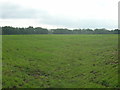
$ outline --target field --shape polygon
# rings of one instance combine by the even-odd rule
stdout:
[[[113,34],[105,35],[107,34],[92,35],[88,34],[90,35],[85,34],[87,35],[3,35],[2,62],[3,67],[2,68],[3,77],[2,78],[2,82],[3,88],[113,88],[118,87],[118,35]]]

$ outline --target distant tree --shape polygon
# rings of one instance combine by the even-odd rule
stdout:
[[[104,28],[100,29],[94,29],[94,30],[87,28],[89,29],[76,29],[70,30],[66,28],[62,29],[64,28],[52,29],[48,30],[48,29],[40,27],[35,27],[35,28],[31,26],[30,26],[26,28],[21,27],[23,28],[21,28],[17,27],[5,26],[0,28],[0,33],[1,31],[3,35],[8,35],[23,34],[120,34],[120,30],[119,29],[111,30],[111,31]]]
[[[73,32],[73,34],[81,34],[81,29],[74,29]]]
[[[0,27],[0,35],[2,35],[2,27]]]
[[[71,31],[67,29],[57,28],[59,29],[51,29],[52,33],[55,34],[72,34],[72,31]]]
[[[115,34],[120,34],[120,30],[118,29],[116,29],[112,32]]]
[[[109,34],[110,33],[109,30],[107,30],[104,28],[100,29],[95,29],[94,32],[96,34]]]

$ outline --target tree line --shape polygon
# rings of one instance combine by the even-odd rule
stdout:
[[[26,28],[14,27],[9,26],[5,26],[0,29],[1,31],[2,29],[2,35],[10,35],[25,34],[120,34],[120,30],[116,29],[112,30],[108,30],[104,28],[100,29],[93,29],[95,30],[89,29],[76,29],[70,30],[66,28],[64,30],[63,28],[53,29],[48,30],[48,29],[40,27],[35,27],[35,28],[31,26],[30,26]]]

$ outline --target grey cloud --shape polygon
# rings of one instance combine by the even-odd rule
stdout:
[[[1,12],[2,14],[1,15],[2,19],[20,19],[29,18],[27,19],[32,18],[38,18],[38,12],[40,16],[41,14],[43,17],[44,11],[40,10],[42,11],[39,10],[39,11],[35,9],[29,8],[25,8],[19,5],[18,5],[11,3],[2,3],[1,6]]]
[[[94,20],[96,19],[92,20],[94,19],[82,19],[72,18],[68,16],[69,17],[63,17],[59,15],[51,15],[46,11],[42,10],[38,9],[40,10],[35,9],[22,7],[22,6],[11,3],[5,2],[7,3],[0,3],[0,10],[1,10],[0,12],[2,13],[1,15],[2,19],[27,19],[25,18],[30,19],[37,19],[38,21],[38,23],[43,24],[58,26],[62,27],[71,28],[104,28],[102,27],[107,28],[107,27],[112,28],[117,27],[116,24],[114,25],[110,23],[108,23],[113,21],[109,20],[106,20],[107,21],[106,23],[105,20],[102,20],[98,19]]]
[[[52,25],[61,26],[59,27],[63,26],[61,27],[72,28],[109,28],[107,27],[112,28],[116,28],[117,26],[115,23],[113,26],[113,23],[109,23],[113,20],[108,20],[104,21],[106,20],[96,19],[75,19],[73,20],[69,18],[61,17],[63,18],[59,17],[52,17],[48,19],[44,19],[42,22],[42,23]],[[40,22],[41,24],[41,21]]]

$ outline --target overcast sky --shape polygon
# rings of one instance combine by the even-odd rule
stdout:
[[[102,28],[113,29],[118,28],[118,1],[120,0],[0,0],[0,17],[1,15],[0,21],[0,25],[3,26],[10,25],[8,26],[23,27],[32,26],[36,27],[53,28],[72,28],[70,29],[77,28],[93,28],[91,29],[98,28]]]

